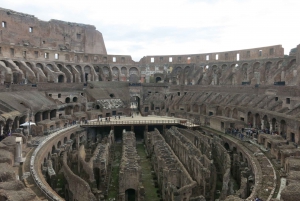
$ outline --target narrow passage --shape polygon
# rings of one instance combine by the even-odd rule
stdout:
[[[119,171],[120,163],[122,155],[122,143],[117,143],[117,141],[114,145],[114,159],[112,164],[112,168],[110,181],[108,191],[108,201],[117,200],[119,191]]]
[[[137,152],[140,157],[141,161],[140,164],[142,171],[142,183],[144,187],[145,191],[145,200],[143,201],[159,201],[160,199],[160,197],[158,197],[159,193],[157,193],[159,189],[157,188],[155,188],[153,177],[151,173],[151,169],[152,165],[151,166],[150,158],[147,158],[145,151],[144,145],[138,142],[137,143]]]

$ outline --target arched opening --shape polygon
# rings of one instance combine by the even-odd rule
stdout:
[[[74,140],[75,136],[73,133],[70,135],[70,139],[73,140]]]
[[[67,141],[67,137],[64,137],[64,143],[65,145]]]
[[[80,107],[77,105],[75,105],[73,109],[73,112],[79,112],[80,111]]]
[[[156,77],[156,83],[160,82],[162,80],[161,77]]]
[[[85,77],[84,82],[86,82],[91,80],[91,67],[89,66],[85,66],[84,69],[85,74],[84,75],[84,79]]]
[[[253,114],[250,112],[248,112],[247,118],[249,127],[252,127],[253,125]]]
[[[238,112],[236,108],[234,108],[232,114],[232,118],[237,119],[238,119]]]
[[[122,67],[121,70],[121,74],[123,75],[127,75],[127,68],[126,67]]]
[[[257,112],[255,115],[255,122],[256,128],[262,129],[261,128],[261,119],[259,114]]]
[[[100,188],[100,169],[98,168],[94,168],[93,170],[94,174],[94,178],[96,182],[97,189],[99,190]]]
[[[82,71],[82,70],[81,66],[78,65],[76,66],[75,67],[79,74],[79,76],[81,80],[81,82],[84,82]]]
[[[111,77],[111,75],[110,68],[109,68],[105,66],[104,68],[103,66],[103,73],[105,77],[107,80],[108,81],[110,81]]]
[[[136,193],[134,189],[127,189],[125,192],[125,201],[136,201]]]
[[[113,67],[112,70],[112,80],[115,81],[119,81],[119,69],[117,67]]]
[[[73,97],[73,102],[77,102],[78,100],[78,98],[77,97]]]
[[[230,149],[230,147],[228,143],[226,142],[224,145],[225,148],[228,152]]]
[[[273,131],[277,132],[277,123],[276,118],[273,118],[272,121],[272,127]]]
[[[224,116],[226,117],[230,117],[230,110],[227,106],[224,111]]]
[[[43,118],[42,116],[43,120],[49,119],[48,118],[48,116],[49,112],[47,111],[43,112],[42,114]]]
[[[56,116],[56,110],[52,110],[50,113],[50,119],[53,118],[57,117]]]
[[[58,83],[64,83],[64,76],[63,75],[59,75],[58,78]]]
[[[287,125],[285,120],[281,120],[280,123],[280,135],[284,138],[286,138],[287,132]]]
[[[206,104],[205,106],[204,104],[200,106],[200,114],[205,115],[206,115]]]
[[[55,146],[53,144],[51,153],[54,154],[55,152]]]
[[[70,103],[70,98],[68,96],[65,100],[65,103]]]
[[[69,193],[69,191],[67,187],[65,187],[65,196],[64,197],[66,201],[70,200]]]
[[[216,111],[216,115],[218,116],[222,116],[222,107],[221,106],[217,106]]]
[[[61,142],[60,140],[57,144],[57,148],[60,148],[61,146]]]
[[[270,125],[268,119],[269,118],[265,115],[264,114],[263,120],[264,128],[269,129],[270,129]]]

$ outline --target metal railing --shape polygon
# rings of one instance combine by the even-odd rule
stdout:
[[[137,125],[154,124],[185,124],[189,123],[187,121],[177,120],[116,120],[112,121],[91,121],[81,122],[81,125]]]
[[[77,127],[77,125],[73,125],[73,126],[68,127],[60,130],[47,136],[38,146],[34,151],[30,159],[30,172],[35,183],[38,187],[49,200],[56,201],[61,201],[65,200],[61,198],[61,197],[54,193],[48,190],[48,186],[45,185],[40,179],[38,175],[38,171],[36,170],[35,163],[36,156],[41,149],[46,143],[48,141],[61,133],[71,129]],[[38,166],[37,168],[39,168]]]

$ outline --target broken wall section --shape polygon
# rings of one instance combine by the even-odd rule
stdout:
[[[188,172],[172,150],[172,148],[167,144],[162,136],[156,128],[155,131],[149,132],[145,132],[145,142],[147,151],[151,159],[153,166],[154,171],[157,175],[158,185],[161,190],[163,200],[179,201],[183,201],[190,200],[192,193],[193,189],[197,186],[197,182],[193,180]]]

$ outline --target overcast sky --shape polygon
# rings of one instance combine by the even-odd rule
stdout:
[[[103,35],[108,54],[116,54],[131,55],[135,61],[139,61],[143,56],[152,55],[189,54],[217,52],[251,48],[282,44],[286,54],[300,43],[300,0],[294,0],[102,0],[53,0],[49,1],[37,0],[0,0],[0,7],[34,15],[39,19],[47,21],[53,19],[94,25]]]

